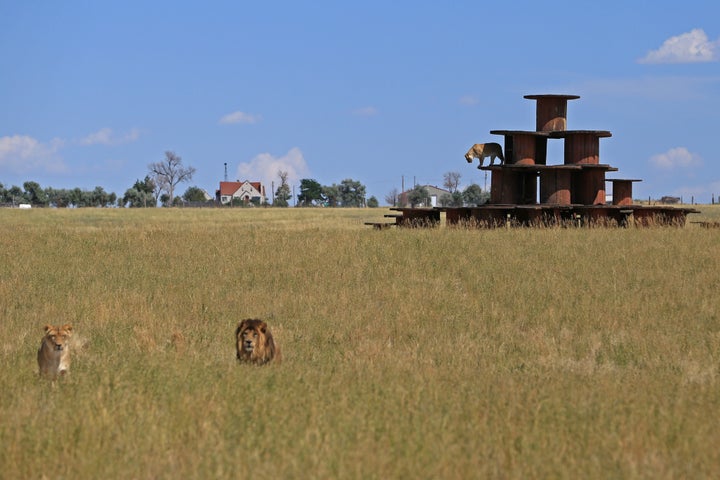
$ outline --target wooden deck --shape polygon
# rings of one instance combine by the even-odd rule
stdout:
[[[515,226],[552,226],[556,225],[575,226],[627,226],[632,225],[641,227],[650,226],[685,226],[687,214],[701,212],[692,208],[660,206],[626,205],[554,205],[550,204],[518,205],[486,205],[474,207],[443,207],[423,208],[395,207],[390,209],[400,213],[385,216],[395,218],[395,223],[383,223],[371,222],[365,223],[379,229],[394,225],[400,227],[434,227],[440,225],[441,213],[445,213],[445,222],[447,226],[460,225],[473,226],[479,228],[491,228]]]

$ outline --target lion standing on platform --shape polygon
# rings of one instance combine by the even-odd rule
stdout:
[[[490,165],[494,165],[495,158],[499,158],[501,166],[505,161],[502,151],[502,147],[497,143],[486,143],[482,144],[476,144],[471,147],[465,155],[465,159],[471,164],[474,158],[478,158],[479,162],[478,169],[482,167],[484,158],[490,157]]]

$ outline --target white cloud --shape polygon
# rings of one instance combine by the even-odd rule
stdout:
[[[459,103],[462,105],[467,106],[473,106],[478,104],[479,100],[475,96],[471,95],[465,95],[459,99]]]
[[[32,156],[41,150],[41,145],[37,140],[31,137],[27,136],[14,135],[13,137],[8,136],[0,138],[0,159],[4,160],[11,157],[23,158],[27,158]]]
[[[275,157],[268,153],[263,153],[258,155],[249,162],[240,164],[237,169],[237,180],[242,181],[261,181],[266,188],[267,195],[271,197],[271,184],[275,181],[275,188],[279,187],[279,182],[278,171],[288,172],[288,182],[292,185],[298,183],[302,178],[306,178],[309,174],[309,169],[300,149],[295,146],[283,156],[279,157]]]
[[[109,144],[112,133],[112,130],[109,128],[104,128],[100,130],[87,136],[80,140],[80,144],[84,145],[105,144]]]
[[[650,158],[650,162],[652,165],[661,169],[668,170],[678,168],[688,168],[702,165],[702,160],[698,155],[691,153],[686,147],[677,147],[669,150],[665,153],[654,155]]]
[[[367,117],[374,116],[378,114],[378,110],[375,107],[371,106],[365,106],[367,107],[363,107],[353,110],[352,113],[353,115],[358,116]]]
[[[87,136],[80,140],[79,143],[86,146],[99,144],[102,145],[116,145],[134,142],[139,138],[141,132],[137,129],[133,129],[123,135],[116,135],[111,128],[102,128],[102,129]]]
[[[639,63],[653,64],[670,63],[684,63],[711,62],[720,60],[720,39],[713,41],[709,41],[705,32],[701,29],[694,29],[689,32],[674,36],[666,40],[659,49],[651,51],[644,57],[638,60]]]
[[[258,115],[251,114],[240,111],[236,111],[228,114],[224,116],[219,120],[219,124],[235,124],[239,123],[250,124],[255,124],[262,118]]]
[[[16,173],[23,173],[39,171],[59,173],[67,171],[67,167],[62,160],[54,154],[65,144],[61,139],[54,139],[47,145],[29,136],[15,135],[11,136],[0,137],[0,168]]]

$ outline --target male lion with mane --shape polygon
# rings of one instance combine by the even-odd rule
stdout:
[[[68,372],[70,364],[70,338],[72,335],[72,325],[66,324],[61,326],[45,325],[45,332],[37,357],[40,376],[49,379],[54,380],[59,376],[63,376]]]
[[[239,322],[235,332],[236,340],[237,359],[241,362],[252,363],[258,365],[262,365],[274,360],[277,364],[281,359],[281,355],[280,348],[275,343],[272,335],[267,325],[264,321],[257,319],[246,319]]]

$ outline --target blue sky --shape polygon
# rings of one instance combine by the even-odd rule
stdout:
[[[442,185],[444,172],[459,171],[462,185],[485,184],[484,174],[462,157],[473,143],[504,140],[489,130],[534,130],[536,102],[522,98],[529,94],[575,94],[582,98],[568,102],[568,129],[610,130],[613,136],[600,140],[600,161],[620,168],[608,177],[643,179],[634,185],[635,199],[675,195],[705,203],[720,195],[720,19],[720,1],[497,2],[460,1],[262,2],[15,1],[0,0],[0,182],[7,187],[32,180],[44,187],[93,189],[96,185],[121,195],[170,149],[197,170],[191,182],[178,187],[180,193],[193,184],[214,194],[227,163],[229,180],[248,180],[278,183],[277,170],[287,171],[294,186],[303,178],[313,178],[325,186],[349,178],[361,181],[382,204],[389,191],[416,183]],[[562,140],[549,141],[549,163],[562,163]]]

